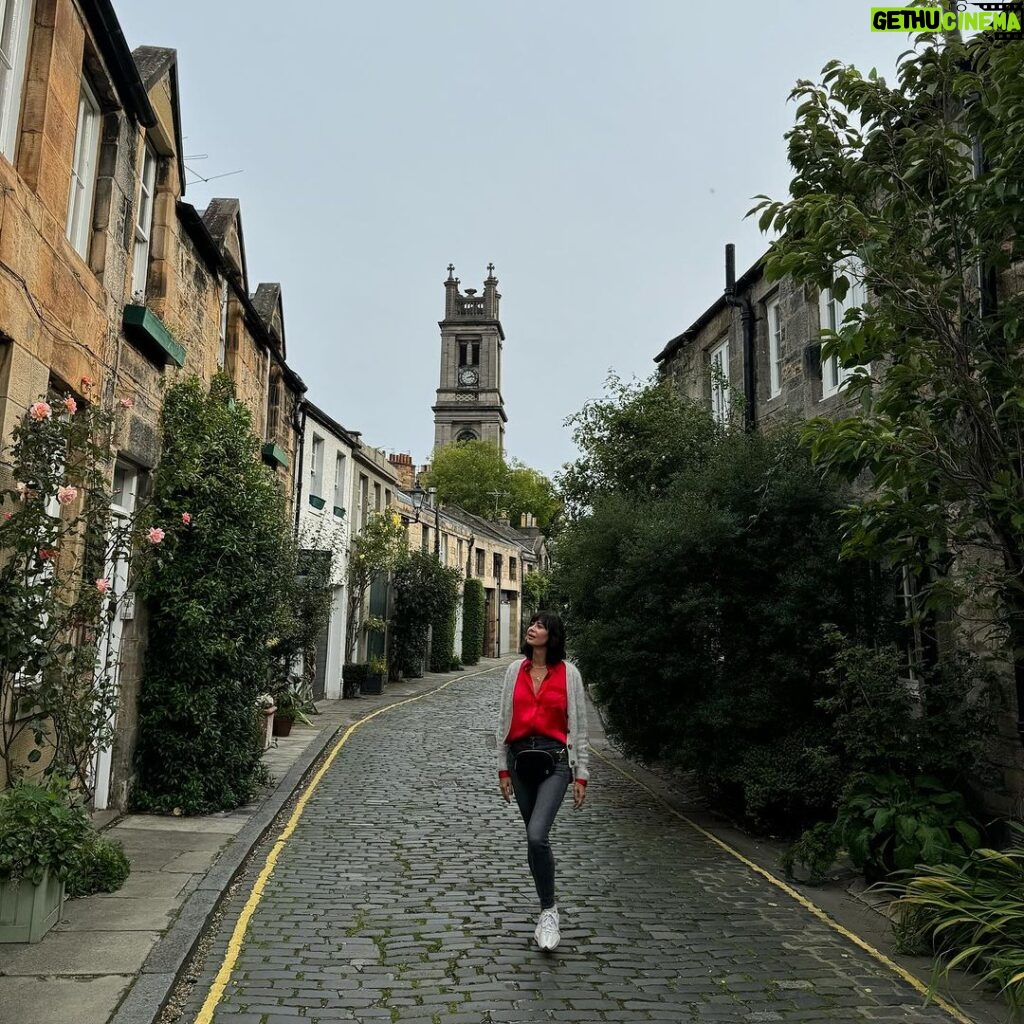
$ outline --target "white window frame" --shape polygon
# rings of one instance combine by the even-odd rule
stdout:
[[[144,147],[144,152],[135,222],[134,248],[131,293],[134,303],[145,304],[148,281],[154,211],[157,162],[158,158],[148,141]]]
[[[780,301],[776,298],[769,301],[766,308],[766,318],[768,333],[769,376],[769,399],[777,398],[781,393],[782,375],[781,357],[782,343],[782,327]]]
[[[841,302],[836,298],[831,288],[823,289],[819,295],[819,314],[821,331],[840,331],[847,313],[864,305],[867,300],[867,291],[863,279],[863,266],[859,259],[853,257],[836,266],[836,273],[845,275],[851,282],[845,297]],[[845,384],[861,367],[842,367],[834,354],[822,361],[822,399],[830,398],[842,391]]]
[[[346,456],[341,452],[337,452],[335,460],[335,474],[333,500],[333,504],[335,508],[344,508],[345,481],[346,469]]]
[[[221,283],[218,349],[218,366],[222,371],[226,366],[229,298],[228,285],[226,280]]]
[[[325,443],[323,438],[313,433],[312,442],[312,449],[310,471],[311,476],[310,485],[310,494],[323,499],[324,465],[324,455]]]
[[[709,352],[709,357],[711,376],[711,407],[712,415],[719,424],[728,425],[730,418],[729,384],[730,380],[729,369],[729,340],[727,335],[717,343]]]
[[[75,143],[69,193],[66,237],[78,254],[84,259],[88,259],[91,238],[101,136],[101,112],[99,103],[84,77],[81,81]]]
[[[33,13],[33,0],[0,0],[0,153],[13,163],[16,152],[28,53],[30,31]]]

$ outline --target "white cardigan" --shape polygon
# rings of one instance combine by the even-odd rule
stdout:
[[[585,781],[589,780],[586,700],[581,676],[576,666],[566,660],[565,665],[566,671],[568,722],[567,753],[574,780]],[[514,688],[523,660],[518,659],[508,666],[502,688],[500,709],[496,733],[499,771],[507,771],[509,746],[506,740],[512,721]]]

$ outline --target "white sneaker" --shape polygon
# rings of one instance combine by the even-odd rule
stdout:
[[[536,941],[541,949],[547,951],[553,951],[558,945],[560,940],[558,909],[554,907],[542,910],[538,922],[535,932]]]

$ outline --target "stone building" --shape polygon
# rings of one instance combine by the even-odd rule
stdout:
[[[441,355],[440,382],[433,408],[435,420],[434,449],[454,442],[473,440],[491,441],[503,452],[505,425],[507,421],[501,389],[502,349],[505,337],[499,316],[500,297],[492,263],[481,295],[474,289],[460,290],[460,281],[454,275],[454,265],[449,265],[449,276],[445,283],[445,317],[439,324],[441,331]]]
[[[777,422],[820,416],[841,417],[851,408],[841,386],[851,372],[840,367],[834,358],[822,365],[820,329],[841,324],[846,309],[862,301],[863,288],[855,284],[841,303],[827,290],[821,295],[786,278],[772,283],[764,277],[764,259],[760,258],[736,282],[733,302],[724,293],[681,333],[667,343],[655,358],[660,374],[673,382],[679,393],[691,399],[707,402],[717,418],[724,421],[741,420],[749,406],[754,426],[764,427]],[[752,324],[752,338],[746,334],[745,315]],[[747,394],[753,376],[753,395]],[[752,375],[746,369],[752,363]]]
[[[745,418],[751,427],[761,430],[786,421],[797,422],[816,416],[840,418],[858,413],[860,406],[844,394],[843,384],[853,371],[839,366],[835,358],[822,362],[821,330],[839,327],[847,310],[866,302],[866,287],[856,279],[856,263],[849,268],[852,286],[842,303],[827,289],[822,292],[795,283],[788,277],[771,283],[764,277],[764,256],[737,279],[732,297],[723,294],[655,357],[660,376],[671,381],[681,396],[707,403],[717,419],[742,425]],[[999,716],[995,735],[990,738],[988,758],[1003,780],[985,791],[984,799],[994,813],[1018,813],[1024,792],[1024,752],[1016,708],[1021,698],[1008,670],[1004,683],[1006,712]],[[913,602],[913,581],[906,575],[892,584],[903,600]],[[1007,289],[1019,287],[1018,279],[1008,276],[1001,286]],[[920,638],[912,633],[906,642],[916,648]],[[744,313],[753,330],[745,334]]]
[[[147,46],[130,53],[109,3],[72,0],[6,0],[3,22],[3,61],[10,63],[0,78],[0,436],[5,442],[31,402],[53,389],[111,409],[125,403],[111,475],[116,514],[131,514],[159,457],[159,419],[164,386],[186,373],[208,380],[221,369],[232,375],[239,399],[251,409],[255,428],[265,440],[264,456],[291,495],[291,464],[297,445],[295,410],[305,386],[286,364],[280,289],[272,284],[249,290],[238,201],[218,199],[201,212],[186,202],[176,52]],[[99,752],[95,768],[97,806],[124,805],[131,777],[141,660],[148,626],[144,607],[123,601],[112,639],[118,670],[119,701],[113,747]],[[113,579],[127,579],[127,566],[114,567]]]

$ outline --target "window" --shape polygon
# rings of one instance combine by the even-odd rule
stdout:
[[[380,482],[375,482],[373,486],[374,488],[374,510],[380,513],[382,506],[382,488]]]
[[[447,565],[448,559],[448,537],[442,532],[440,534],[440,538],[438,552],[439,563],[442,565]]]
[[[222,369],[226,366],[228,322],[228,307],[229,303],[228,284],[224,281],[221,287],[218,356],[218,367]]]
[[[281,396],[281,382],[279,378],[275,378],[271,383],[268,390],[267,429],[267,440],[274,440],[277,433],[278,421]]]
[[[495,579],[500,581],[502,577],[502,556],[499,554],[493,554],[492,558],[493,560],[493,575]]]
[[[513,581],[517,579],[517,559],[513,557],[510,557],[509,562],[509,578]]]
[[[146,144],[144,151],[143,166],[136,215],[133,267],[131,293],[134,301],[139,304],[145,303],[150,258],[157,162],[157,158],[150,145]]]
[[[393,502],[393,496],[392,492],[390,488],[385,488],[385,507],[390,507]]]
[[[13,163],[17,144],[22,94],[26,68],[30,26],[32,19],[32,0],[0,0],[0,153]]]
[[[323,497],[324,469],[324,440],[314,433],[313,438],[310,472],[311,471],[310,494],[317,497]]]
[[[729,399],[729,343],[727,337],[718,343],[716,347],[711,350],[710,357],[711,381],[711,403],[713,416],[719,424],[728,424],[730,416]]]
[[[770,398],[777,397],[781,392],[781,362],[782,332],[779,300],[775,299],[770,302],[767,307],[767,316],[768,334]]]
[[[367,520],[369,508],[369,480],[367,476],[360,474],[359,481],[359,527],[362,528],[365,524]]]
[[[425,525],[421,525],[421,551],[425,553],[429,552],[430,536],[430,531],[429,527]]]
[[[463,564],[464,554],[464,542],[462,539],[458,539],[457,544],[457,552],[458,566],[461,568]]]
[[[336,453],[336,460],[333,499],[334,509],[343,508],[345,503],[344,494],[345,456],[341,453]]]
[[[91,234],[100,138],[100,111],[98,102],[88,84],[82,80],[78,108],[78,116],[71,179],[66,230],[66,238],[83,259],[87,258]]]
[[[478,341],[459,341],[459,363],[460,367],[467,366],[479,366],[480,345]]]
[[[836,298],[831,289],[824,289],[819,296],[820,327],[822,331],[840,332],[847,313],[863,305],[867,300],[866,288],[862,278],[862,264],[855,257],[837,268],[837,272],[844,274],[851,282],[843,301]],[[857,368],[842,366],[835,354],[822,361],[822,399],[837,394]]]
[[[481,549],[476,549],[476,575],[483,578],[485,570],[485,552]]]

